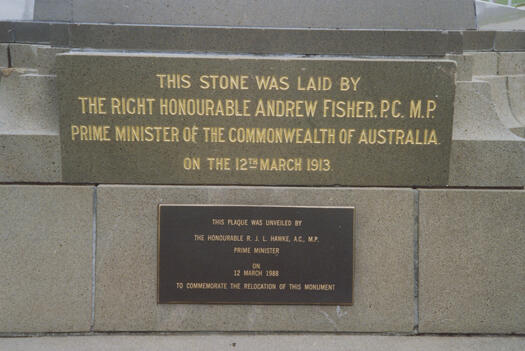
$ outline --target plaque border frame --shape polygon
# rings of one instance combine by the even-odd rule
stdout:
[[[357,223],[356,218],[356,206],[316,206],[304,205],[300,206],[288,205],[280,205],[228,204],[195,204],[173,203],[159,203],[157,207],[157,268],[156,301],[157,305],[186,304],[211,305],[280,305],[282,306],[287,305],[296,306],[301,305],[305,306],[309,305],[326,306],[353,306],[355,299],[355,290],[356,242]],[[160,283],[160,213],[161,207],[172,207],[174,206],[197,207],[207,207],[211,206],[216,207],[272,207],[295,208],[314,208],[327,209],[331,208],[340,209],[353,209],[352,228],[352,289],[352,301],[348,303],[309,303],[299,302],[295,303],[289,302],[238,302],[226,301],[228,302],[214,301],[172,301],[160,303],[159,293]]]

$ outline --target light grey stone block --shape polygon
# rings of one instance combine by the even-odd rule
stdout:
[[[515,117],[511,108],[510,104],[508,76],[503,76],[500,75],[496,76],[489,76],[477,77],[481,80],[489,82],[491,92],[490,96],[495,108],[498,117],[501,122],[508,130],[512,131],[518,128],[522,127],[522,125]],[[521,97],[525,99],[525,96]]]
[[[88,331],[91,323],[91,299],[93,188],[81,186],[38,186],[0,185],[0,283],[0,332],[49,332]]]
[[[47,134],[58,132],[58,103],[56,100],[55,77],[51,75],[40,75],[24,69],[3,69],[0,81],[0,133],[12,134],[34,132]]]
[[[224,350],[255,351],[278,350],[303,351],[342,351],[355,350],[378,351],[459,351],[522,351],[525,347],[525,337],[521,336],[496,337],[420,336],[347,335],[322,334],[308,335],[235,335],[228,334],[214,335],[198,335],[127,335],[35,337],[25,338],[8,338],[0,339],[0,348],[8,350],[41,351],[68,351],[72,350],[81,351],[118,351],[122,350],[133,351],[153,351]]]
[[[0,134],[0,182],[39,182],[56,183],[61,181],[61,171],[60,144],[58,134],[52,135],[22,134],[5,135]]]
[[[413,329],[414,315],[413,245],[415,218],[415,192],[409,189],[292,188],[148,186],[118,186],[102,185],[97,188],[97,237],[95,331],[341,331],[370,331],[409,332]],[[158,203],[203,204],[299,205],[356,205],[355,253],[354,306],[202,305],[156,305],[157,236],[157,207]]]
[[[449,186],[476,187],[521,187],[525,185],[525,142],[502,141],[494,140],[489,141],[477,140],[454,140],[451,149],[451,155],[449,181]]]
[[[523,126],[525,126],[525,74],[519,75],[508,76],[508,94],[510,106],[514,116],[521,124]]]
[[[472,76],[487,75],[496,75],[498,67],[498,54],[494,52],[467,52],[463,54],[472,59]]]
[[[38,59],[37,58],[37,48],[42,46],[40,45],[14,43],[9,44],[12,64],[12,67],[17,68],[36,68]]]
[[[73,13],[73,4],[72,0],[35,0],[34,9],[34,20],[51,21],[71,21]]]
[[[57,48],[46,45],[24,44],[10,44],[11,62],[13,68],[30,68],[37,69],[39,74],[54,74],[55,70],[55,60],[56,54],[67,51],[69,49],[61,48]]]
[[[499,52],[498,55],[498,74],[503,75],[521,75],[525,74],[525,52]],[[525,40],[525,33],[524,35],[524,42]]]
[[[476,29],[474,0],[399,0],[395,1],[381,0],[356,0],[352,1],[336,0],[321,2],[310,0],[298,0],[286,1],[272,0],[256,1],[220,0],[214,1],[150,0],[146,1],[128,0],[112,1],[100,0],[94,1],[72,0],[36,0],[34,19],[40,20],[63,20],[73,22],[112,23],[210,25],[221,26],[243,26],[327,28],[360,28],[364,29],[383,28],[410,29]]]
[[[525,333],[525,277],[524,273],[525,261],[525,190],[420,190],[419,202],[419,331],[427,333]]]
[[[454,54],[447,54],[445,58],[453,60],[457,63],[456,77],[456,81],[472,81],[473,62],[474,60],[472,55]]]
[[[458,82],[456,88],[455,106],[454,111],[453,140],[451,150],[449,181],[449,186],[523,186],[525,182],[525,140],[514,134],[506,128],[498,117],[494,103],[492,99],[490,85],[486,82],[475,81],[473,82]]]

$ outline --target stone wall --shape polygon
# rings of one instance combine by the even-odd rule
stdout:
[[[525,334],[525,153],[523,95],[525,81],[523,35],[482,32],[433,33],[441,44],[442,53],[416,52],[403,33],[388,32],[407,56],[415,55],[456,61],[458,66],[449,186],[438,188],[398,187],[283,187],[90,184],[66,184],[62,182],[55,73],[55,54],[82,46],[83,25],[71,25],[66,31],[59,24],[46,26],[48,42],[33,38],[30,43],[0,35],[0,67],[0,203],[0,336],[87,335],[141,332],[344,332],[350,335],[308,336],[302,349],[316,349],[316,345],[344,349],[345,345],[378,350],[387,343],[393,350],[422,347],[463,347],[467,349],[523,349],[525,340],[509,336]],[[156,304],[156,273],[157,207],[159,203],[273,205],[356,206],[357,216],[356,230],[355,305],[349,306],[179,305]],[[257,338],[230,334],[210,337],[209,346],[257,345]],[[95,45],[117,49],[118,38],[134,28],[108,28],[90,27],[105,32],[108,39]],[[440,338],[409,339],[413,335],[480,335],[481,339],[455,338],[452,345]],[[119,344],[168,345],[170,341],[143,339],[127,336]],[[275,336],[264,339],[268,346],[281,342],[297,345],[294,336]],[[0,338],[0,348],[17,349],[22,340]],[[179,347],[188,347],[195,341],[187,336],[176,336]],[[348,57],[364,38],[359,36],[345,48]],[[375,333],[403,335],[408,339],[383,339]],[[18,28],[17,38],[25,38],[21,25],[9,23],[3,27]],[[75,339],[96,349],[98,339]],[[301,33],[284,33],[283,43]],[[40,344],[49,347],[55,342],[44,338]],[[125,45],[143,45],[134,40]],[[318,41],[315,51],[324,45]],[[31,341],[23,348],[31,349]]]

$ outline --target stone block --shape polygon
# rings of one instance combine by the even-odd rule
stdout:
[[[268,59],[255,56],[161,55],[146,55],[93,52],[71,52],[57,57],[57,63],[61,68],[57,83],[61,107],[62,168],[64,181],[76,183],[195,184],[292,185],[425,186],[447,185],[452,123],[456,64],[446,60],[355,60],[294,59],[285,56]],[[279,93],[279,99],[290,101],[312,99],[313,108],[308,112],[282,114],[285,118],[262,118],[279,115],[277,110],[266,112],[264,107],[276,94],[270,90],[257,88],[257,77],[286,75],[289,87]],[[166,91],[159,83],[158,72],[169,72],[174,66],[186,74],[190,86],[183,90],[188,102],[211,102],[217,107],[181,111],[173,97],[162,108]],[[218,88],[202,89],[198,80],[210,71],[221,72],[223,78],[244,75],[244,89],[231,89],[228,96]],[[127,112],[113,107],[115,96],[138,96],[151,97],[144,111],[137,110]],[[350,72],[358,72],[367,79],[352,94],[353,99],[362,100],[362,108],[353,102],[346,102],[349,92],[335,87]],[[315,96],[304,90],[305,77],[321,71],[332,87],[316,92]],[[212,157],[227,157],[227,177],[207,164]],[[272,154],[296,158],[286,162],[297,165],[277,172],[277,159],[269,159]],[[87,107],[91,99],[100,94],[107,102],[100,114]],[[237,112],[229,115],[223,102],[216,100],[220,95],[238,101]],[[419,101],[419,112],[415,113],[411,102],[414,96],[431,96],[436,101]],[[204,165],[189,171],[184,165],[190,156]],[[131,128],[142,128],[144,138],[138,143],[130,133]],[[326,160],[319,172],[308,164],[313,158]],[[220,127],[223,134],[216,143],[210,133],[209,123],[213,123],[212,133]],[[100,127],[101,134],[80,132],[87,125]],[[253,168],[243,170],[241,158],[253,159]],[[392,108],[383,115],[384,98],[390,98]],[[193,130],[193,140],[184,140],[183,130]],[[155,137],[150,139],[147,134],[154,130],[152,126],[160,126]],[[430,118],[408,118],[411,114],[425,116]],[[364,101],[371,105],[365,116]],[[429,147],[415,147],[424,143]],[[344,133],[353,137],[344,139]],[[102,124],[105,130],[102,138]]]
[[[68,351],[72,350],[89,351],[115,351],[119,350],[136,351],[146,350],[153,351],[220,350],[260,351],[273,350],[310,351],[342,351],[355,350],[378,351],[468,351],[522,351],[525,347],[525,337],[519,336],[496,337],[491,336],[418,336],[352,335],[322,334],[306,335],[281,335],[277,334],[265,335],[219,334],[183,334],[181,335],[105,335],[83,336],[27,337],[8,338],[0,339],[0,348],[8,350],[41,351]]]
[[[448,33],[447,31],[448,40],[447,53],[455,54],[459,54],[463,53],[463,32],[459,31],[449,31]]]
[[[498,75],[525,75],[525,52],[499,52],[498,55]],[[525,41],[525,35],[524,38]]]
[[[12,28],[13,24],[12,22],[5,21],[1,21],[3,22],[0,22],[0,43],[7,43],[12,42],[14,41]]]
[[[11,63],[13,68],[32,68],[36,69],[38,60],[37,55],[37,48],[41,45],[30,44],[26,44],[13,43],[9,44],[11,57]]]
[[[457,82],[454,115],[453,138],[451,150],[449,181],[449,186],[523,186],[525,182],[525,140],[514,134],[505,127],[498,116],[491,94],[491,86],[486,82],[474,81],[476,82]]]
[[[290,188],[163,186],[118,186],[102,185],[97,188],[97,237],[95,330],[100,331],[345,331],[410,332],[414,326],[414,283],[413,248],[415,212],[415,192],[409,189]],[[157,238],[157,207],[158,203],[199,204],[222,204],[323,206],[356,206],[354,306],[278,305],[207,305],[185,304],[160,305],[156,304]]]
[[[71,22],[73,19],[73,0],[36,0],[34,6],[34,21],[60,21]]]
[[[22,134],[0,134],[0,182],[32,182],[57,183],[61,181],[60,143],[58,134],[52,135]]]
[[[420,190],[419,200],[419,331],[426,333],[525,333],[525,328],[525,277],[523,270],[525,263],[525,190]]]
[[[329,28],[351,28],[368,29],[372,28],[391,29],[444,29],[453,30],[476,29],[475,12],[472,0],[445,0],[441,1],[425,0],[374,1],[362,0],[351,1],[335,0],[321,3],[313,0],[294,0],[285,2],[274,0],[257,1],[253,0],[245,1],[242,6],[238,6],[237,2],[228,0],[218,0],[211,5],[206,1],[194,1],[190,3],[179,0],[170,1],[160,0],[137,1],[133,0],[94,2],[78,0],[46,0],[37,2],[34,13],[34,19],[59,21],[101,23],[168,24],[227,26],[243,26]],[[411,15],[407,16],[408,7]]]
[[[0,67],[6,68],[9,66],[8,51],[8,44],[6,43],[0,43]]]
[[[456,85],[456,92],[454,106],[453,135],[453,140],[498,140],[521,141],[522,139],[513,134],[507,129],[498,115],[498,109],[495,105],[496,101],[492,95],[492,89],[490,84],[485,81],[475,81],[471,82],[458,82]]]
[[[525,141],[493,140],[484,141],[482,140],[453,140],[451,151],[451,155],[449,179],[449,186],[476,187],[521,187],[525,185]]]
[[[69,49],[61,48],[56,48],[46,45],[24,44],[10,44],[11,62],[13,68],[26,68],[37,69],[39,74],[45,75],[54,74],[55,72],[55,62],[56,54],[67,51]]]
[[[206,52],[257,53],[309,54],[313,55],[328,54],[341,55],[341,54],[389,56],[442,56],[449,51],[449,36],[448,32],[432,31],[372,30],[348,31],[333,29],[254,28],[228,28],[177,26],[104,25],[86,24],[70,24],[70,47],[79,48],[118,49],[137,50]]]
[[[453,54],[447,54],[445,58],[455,61],[457,65],[456,77],[456,81],[471,81],[472,79],[473,58],[471,55]]]
[[[89,331],[91,319],[93,188],[82,186],[36,186],[0,185],[0,243],[0,325],[0,332],[56,332]]]
[[[508,76],[508,95],[510,107],[515,118],[519,121],[522,126],[525,126],[525,74],[520,75],[516,75]]]
[[[43,22],[20,21],[16,21],[12,23],[12,30],[14,31],[12,34],[13,42],[20,43],[27,43],[50,44],[50,24]]]
[[[502,31],[500,30],[495,33],[494,50],[499,51],[521,51],[525,50],[525,31]],[[524,12],[520,10],[522,21],[525,16]]]
[[[493,52],[469,52],[464,55],[472,58],[472,76],[489,75],[496,75],[498,67],[498,54]]]
[[[463,45],[464,43],[463,49],[466,51],[492,51],[494,45],[495,31],[463,31]]]
[[[40,75],[25,69],[3,69],[0,81],[0,132],[11,134],[17,134],[31,132],[35,132],[47,134],[58,133],[58,103],[56,99],[55,77],[50,75]]]
[[[490,96],[499,119],[504,126],[510,131],[523,126],[516,118],[511,108],[510,103],[508,76],[497,75],[499,76],[488,76],[480,77],[478,78],[489,83],[491,92]]]

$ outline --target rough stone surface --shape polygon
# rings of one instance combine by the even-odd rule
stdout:
[[[449,186],[523,186],[525,182],[525,140],[514,134],[506,128],[498,117],[491,95],[491,89],[489,83],[476,81],[477,82],[457,82],[455,102],[453,138],[450,163]]]
[[[525,50],[525,31],[498,31],[495,33],[494,50],[499,51],[521,51]]]
[[[91,292],[93,187],[0,185],[0,243],[0,332],[49,332],[88,331],[91,323]]]
[[[69,50],[64,48],[56,48],[45,45],[23,44],[10,44],[12,67],[17,68],[30,68],[37,69],[39,74],[54,74],[55,70],[55,60],[56,54]]]
[[[502,124],[508,129],[512,131],[514,128],[518,128],[522,126],[520,122],[515,117],[510,105],[508,77],[499,75],[497,76],[488,76],[480,77],[478,78],[488,82],[491,89],[491,98],[495,108],[498,117]]]
[[[525,262],[525,191],[519,190],[501,191],[489,190],[420,190],[419,200],[419,332],[431,333],[525,333],[525,293],[525,278],[523,271]]]
[[[8,67],[9,60],[8,59],[8,44],[6,43],[0,43],[0,67],[4,67],[4,68]]]
[[[521,124],[524,127],[525,125],[525,74],[520,75],[514,75],[508,77],[508,94],[510,106],[514,116]]]
[[[36,0],[34,7],[34,20],[70,21],[73,19],[73,0]]]
[[[12,41],[10,42],[23,43],[30,43],[49,44],[50,36],[50,32],[51,24],[43,22],[16,21],[14,21],[10,29]]]
[[[449,178],[449,186],[484,187],[521,187],[525,185],[525,142],[504,141],[490,140],[492,141],[474,140],[454,140],[452,144],[451,153],[451,162]]]
[[[466,51],[492,51],[494,43],[495,33],[494,31],[463,31],[463,49]]]
[[[51,75],[40,75],[35,73],[35,70],[17,69],[5,69],[1,71],[0,86],[0,132],[16,133],[22,133],[35,132],[47,134],[52,133],[57,133],[58,129],[58,103],[56,99],[55,77]]]
[[[496,75],[498,66],[498,54],[493,52],[469,52],[464,54],[464,55],[472,58],[472,75],[476,76],[483,75]]]
[[[413,328],[414,314],[413,248],[415,207],[415,193],[411,190],[379,189],[349,189],[222,187],[117,186],[101,185],[97,191],[97,252],[96,277],[95,330],[102,331],[287,331],[398,331],[410,332]],[[355,304],[351,306],[203,305],[156,305],[157,205],[160,203],[198,204],[307,205],[356,205],[355,254]]]
[[[498,55],[498,75],[521,75],[525,74],[525,52],[499,52]]]
[[[472,81],[473,65],[474,60],[472,55],[454,54],[447,54],[445,58],[455,61],[457,65],[456,76],[456,81]]]
[[[409,55],[442,56],[449,51],[449,35],[453,32],[433,31],[380,30],[361,30],[357,31],[329,29],[316,30],[312,29],[255,28],[247,27],[239,28],[170,26],[110,25],[80,24],[70,24],[68,33],[69,44],[75,48],[115,49],[165,51],[252,53],[259,54],[309,54],[313,55],[330,54],[340,55],[345,54],[361,55],[394,56]]]
[[[286,27],[327,28],[358,28],[433,29],[475,29],[475,10],[472,0],[417,0],[379,1],[357,0],[352,1],[336,0],[321,3],[311,0],[304,1],[296,0],[284,2],[276,0],[257,1],[253,0],[245,1],[241,7],[238,1],[226,0],[215,1],[212,5],[206,1],[195,1],[190,4],[184,1],[148,0],[149,1],[123,0],[119,1],[46,0],[37,2],[34,12],[34,20],[57,20],[75,22],[108,23],[173,24],[198,25]],[[412,9],[407,17],[407,8]]]
[[[484,81],[474,81],[472,82],[458,82],[456,88],[456,93],[454,107],[453,136],[453,140],[499,140],[520,141],[523,140],[509,131],[502,122],[498,115],[492,94],[490,84]]]
[[[470,351],[522,351],[525,347],[525,338],[516,336],[504,337],[472,337],[412,336],[341,335],[328,334],[303,335],[197,335],[147,336],[128,335],[112,336],[78,336],[56,337],[8,338],[0,339],[0,348],[8,350],[41,351],[68,351],[72,350],[85,351],[118,351],[122,350],[135,351],[170,351],[203,350],[225,350],[254,351],[265,350],[315,351],[322,350],[344,351],[353,350],[380,351]]]
[[[12,23],[10,22],[0,22],[0,42],[5,43],[13,42],[11,27],[12,29]]]
[[[58,134],[52,135],[22,134],[4,135],[0,134],[0,182],[41,182],[56,183],[61,181],[60,143]]]
[[[42,47],[41,45],[27,44],[13,43],[9,44],[11,56],[12,67],[17,68],[34,68],[36,69],[38,61],[37,52],[37,47]]]

